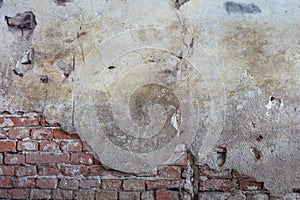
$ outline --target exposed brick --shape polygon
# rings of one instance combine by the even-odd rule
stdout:
[[[68,163],[69,159],[69,154],[26,154],[26,163],[33,164],[45,164],[62,163]]]
[[[28,128],[11,128],[13,129],[9,129],[7,133],[9,139],[22,139],[29,138],[30,134],[30,129]]]
[[[261,182],[250,181],[244,180],[240,180],[239,183],[239,187],[240,189],[245,191],[250,190],[262,190],[263,188],[263,183]]]
[[[148,181],[146,182],[147,190],[158,189],[176,188],[183,188],[184,184],[184,181],[182,180],[156,180],[152,181]]]
[[[16,166],[15,169],[15,176],[32,176],[37,174],[36,166]]]
[[[4,163],[7,164],[24,164],[25,162],[25,155],[19,154],[5,154],[4,159]]]
[[[37,126],[39,125],[39,121],[38,117],[7,117],[3,118],[1,117],[0,123],[0,127],[15,127],[32,126]],[[2,120],[2,124],[1,121],[1,120]]]
[[[73,191],[71,190],[55,189],[57,190],[52,190],[52,199],[68,200],[74,199],[73,198]]]
[[[39,145],[39,150],[42,151],[58,152],[60,151],[59,144],[57,142],[51,141],[41,141]]]
[[[160,177],[169,178],[180,178],[181,174],[181,169],[180,167],[168,166],[167,167],[163,167],[159,169],[158,173]]]
[[[71,166],[67,165],[69,166],[61,166],[61,173],[66,176],[88,176],[89,174],[89,169],[85,166],[76,166],[78,165]]]
[[[96,192],[95,197],[96,200],[118,200],[118,192],[116,191],[99,191],[101,192]]]
[[[94,166],[89,166],[90,172],[90,174],[88,175],[93,176],[102,176],[111,174],[111,171],[107,170],[102,166],[96,165],[92,165]]]
[[[19,189],[9,189],[8,192],[8,198],[11,199],[29,199],[30,195],[30,193],[29,189],[21,189],[17,188]]]
[[[227,179],[231,179],[232,177],[231,170],[226,170],[218,171],[214,169],[204,168],[200,168],[199,171],[200,176],[205,176],[209,178],[214,178]]]
[[[80,141],[71,140],[69,141],[62,141],[60,145],[61,150],[64,152],[81,152],[82,150],[82,142]]]
[[[17,144],[17,150],[21,151],[25,150],[26,151],[37,151],[38,149],[38,143],[33,141],[19,141]]]
[[[140,193],[138,192],[120,192],[119,195],[119,200],[140,200]]]
[[[8,141],[0,141],[0,152],[16,152],[16,142]]]
[[[102,189],[107,190],[117,190],[121,189],[122,181],[123,180],[113,179],[103,179],[102,182]]]
[[[235,182],[231,181],[231,180],[213,179],[207,179],[209,180],[199,181],[199,191],[208,191],[212,190],[223,191],[232,191],[234,190],[236,185]]]
[[[7,135],[6,130],[5,130],[1,128],[0,129],[0,139],[6,139],[7,137]]]
[[[13,186],[13,179],[10,177],[0,177],[0,188],[12,188]]]
[[[12,166],[0,166],[0,176],[13,176],[14,174],[14,167]]]
[[[31,139],[39,139],[46,140],[51,139],[53,138],[53,134],[52,129],[48,128],[35,128],[31,130]]]
[[[15,188],[35,188],[35,178],[31,178],[24,177],[16,179],[15,178],[15,182],[14,184]]]
[[[75,179],[61,179],[59,182],[58,187],[62,189],[78,189],[79,187],[79,181]]]
[[[0,198],[3,199],[8,199],[8,193],[7,189],[0,189]]]
[[[73,164],[82,165],[80,164],[85,165],[92,165],[93,163],[93,156],[89,154],[79,153],[81,154],[71,154],[71,156],[70,163]]]
[[[80,184],[80,188],[86,189],[93,188],[97,188],[101,187],[101,180],[97,180],[91,179],[93,180],[81,180]]]
[[[80,139],[80,137],[76,134],[70,134],[60,129],[53,129],[53,134],[55,139]]]
[[[179,200],[179,192],[175,191],[165,190],[157,190],[156,193],[156,200]]]
[[[59,175],[60,173],[60,171],[57,166],[38,166],[38,173],[40,176],[44,176]]]
[[[53,189],[57,188],[58,183],[58,179],[52,178],[39,178],[37,179],[36,180],[36,188],[47,189]]]
[[[126,191],[137,191],[144,190],[145,188],[145,182],[141,180],[124,180],[123,183],[123,189]]]
[[[50,199],[51,197],[51,190],[38,189],[34,189],[30,191],[30,198],[33,199]]]
[[[142,192],[141,196],[141,200],[155,200],[155,195],[154,191],[144,191],[146,192]]]
[[[78,191],[74,191],[74,199],[87,200],[91,200],[95,198],[95,191],[91,190],[76,190]]]

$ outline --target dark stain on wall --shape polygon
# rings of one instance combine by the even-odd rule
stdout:
[[[66,6],[66,3],[74,1],[72,0],[54,0],[55,3],[60,6]]]
[[[257,5],[253,4],[237,3],[233,1],[227,1],[225,4],[225,8],[227,13],[229,14],[233,13],[237,13],[244,14],[242,13],[250,14],[254,14],[261,13],[261,10]]]

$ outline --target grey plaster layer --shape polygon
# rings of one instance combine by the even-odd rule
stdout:
[[[13,112],[18,111],[38,111],[43,113],[50,122],[58,122],[68,131],[77,130],[83,139],[88,141],[102,161],[109,166],[120,169],[116,160],[122,161],[127,153],[133,172],[142,170],[138,160],[136,166],[132,161],[139,157],[142,163],[153,163],[157,163],[144,168],[150,170],[157,164],[171,161],[177,145],[185,144],[194,154],[200,163],[206,163],[217,168],[234,168],[261,181],[265,181],[265,186],[274,194],[286,193],[299,186],[300,173],[299,124],[300,115],[298,102],[300,97],[299,26],[300,13],[298,1],[226,1],[222,0],[210,1],[199,0],[181,1],[95,1],[64,1],[4,0],[0,8],[0,40],[2,48],[0,52],[0,110]],[[135,146],[114,136],[110,137],[100,128],[108,125],[107,121],[116,122],[124,133],[133,138],[145,138],[154,137],[161,130],[169,130],[164,144],[159,148],[145,147],[142,153],[134,152]],[[29,10],[35,15],[37,26],[32,30],[9,27],[4,16],[12,17]],[[228,148],[224,166],[216,165],[215,154],[212,150],[214,145]],[[159,101],[153,96],[163,94],[174,100],[168,101]],[[148,91],[153,92],[141,102],[138,101],[140,95],[144,96]],[[178,70],[185,68],[191,75],[178,74]],[[137,105],[145,105],[143,110],[139,110]],[[149,156],[155,152],[161,157]],[[191,105],[196,105],[196,110],[191,109]],[[105,146],[105,152],[98,151]],[[175,109],[166,112],[171,107]],[[161,93],[165,89],[167,93]]]

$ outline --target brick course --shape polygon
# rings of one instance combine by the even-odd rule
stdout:
[[[258,182],[247,176],[239,174],[235,169],[224,169],[220,170],[212,169],[206,166],[193,166],[194,174],[189,174],[191,170],[188,165],[190,157],[186,151],[179,152],[175,162],[167,166],[162,166],[151,174],[130,174],[105,168],[98,159],[94,157],[90,148],[82,142],[77,134],[69,134],[59,128],[58,124],[48,124],[43,117],[38,114],[31,117],[21,114],[7,114],[0,115],[0,199],[95,199],[112,200],[133,199],[150,200],[161,199],[165,200],[172,199],[232,199],[274,199],[264,187],[263,182]],[[193,196],[187,185],[188,174],[194,177],[190,180],[196,192]],[[278,199],[294,199],[299,198],[299,193],[295,192]]]

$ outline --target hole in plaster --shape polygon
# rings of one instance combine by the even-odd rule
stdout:
[[[257,141],[260,141],[264,138],[263,137],[262,135],[258,135],[256,138]]]
[[[117,68],[114,66],[109,66],[108,69],[111,70]]]
[[[258,149],[254,147],[250,147],[250,150],[255,158],[258,159],[262,158],[261,157],[261,153]]]

